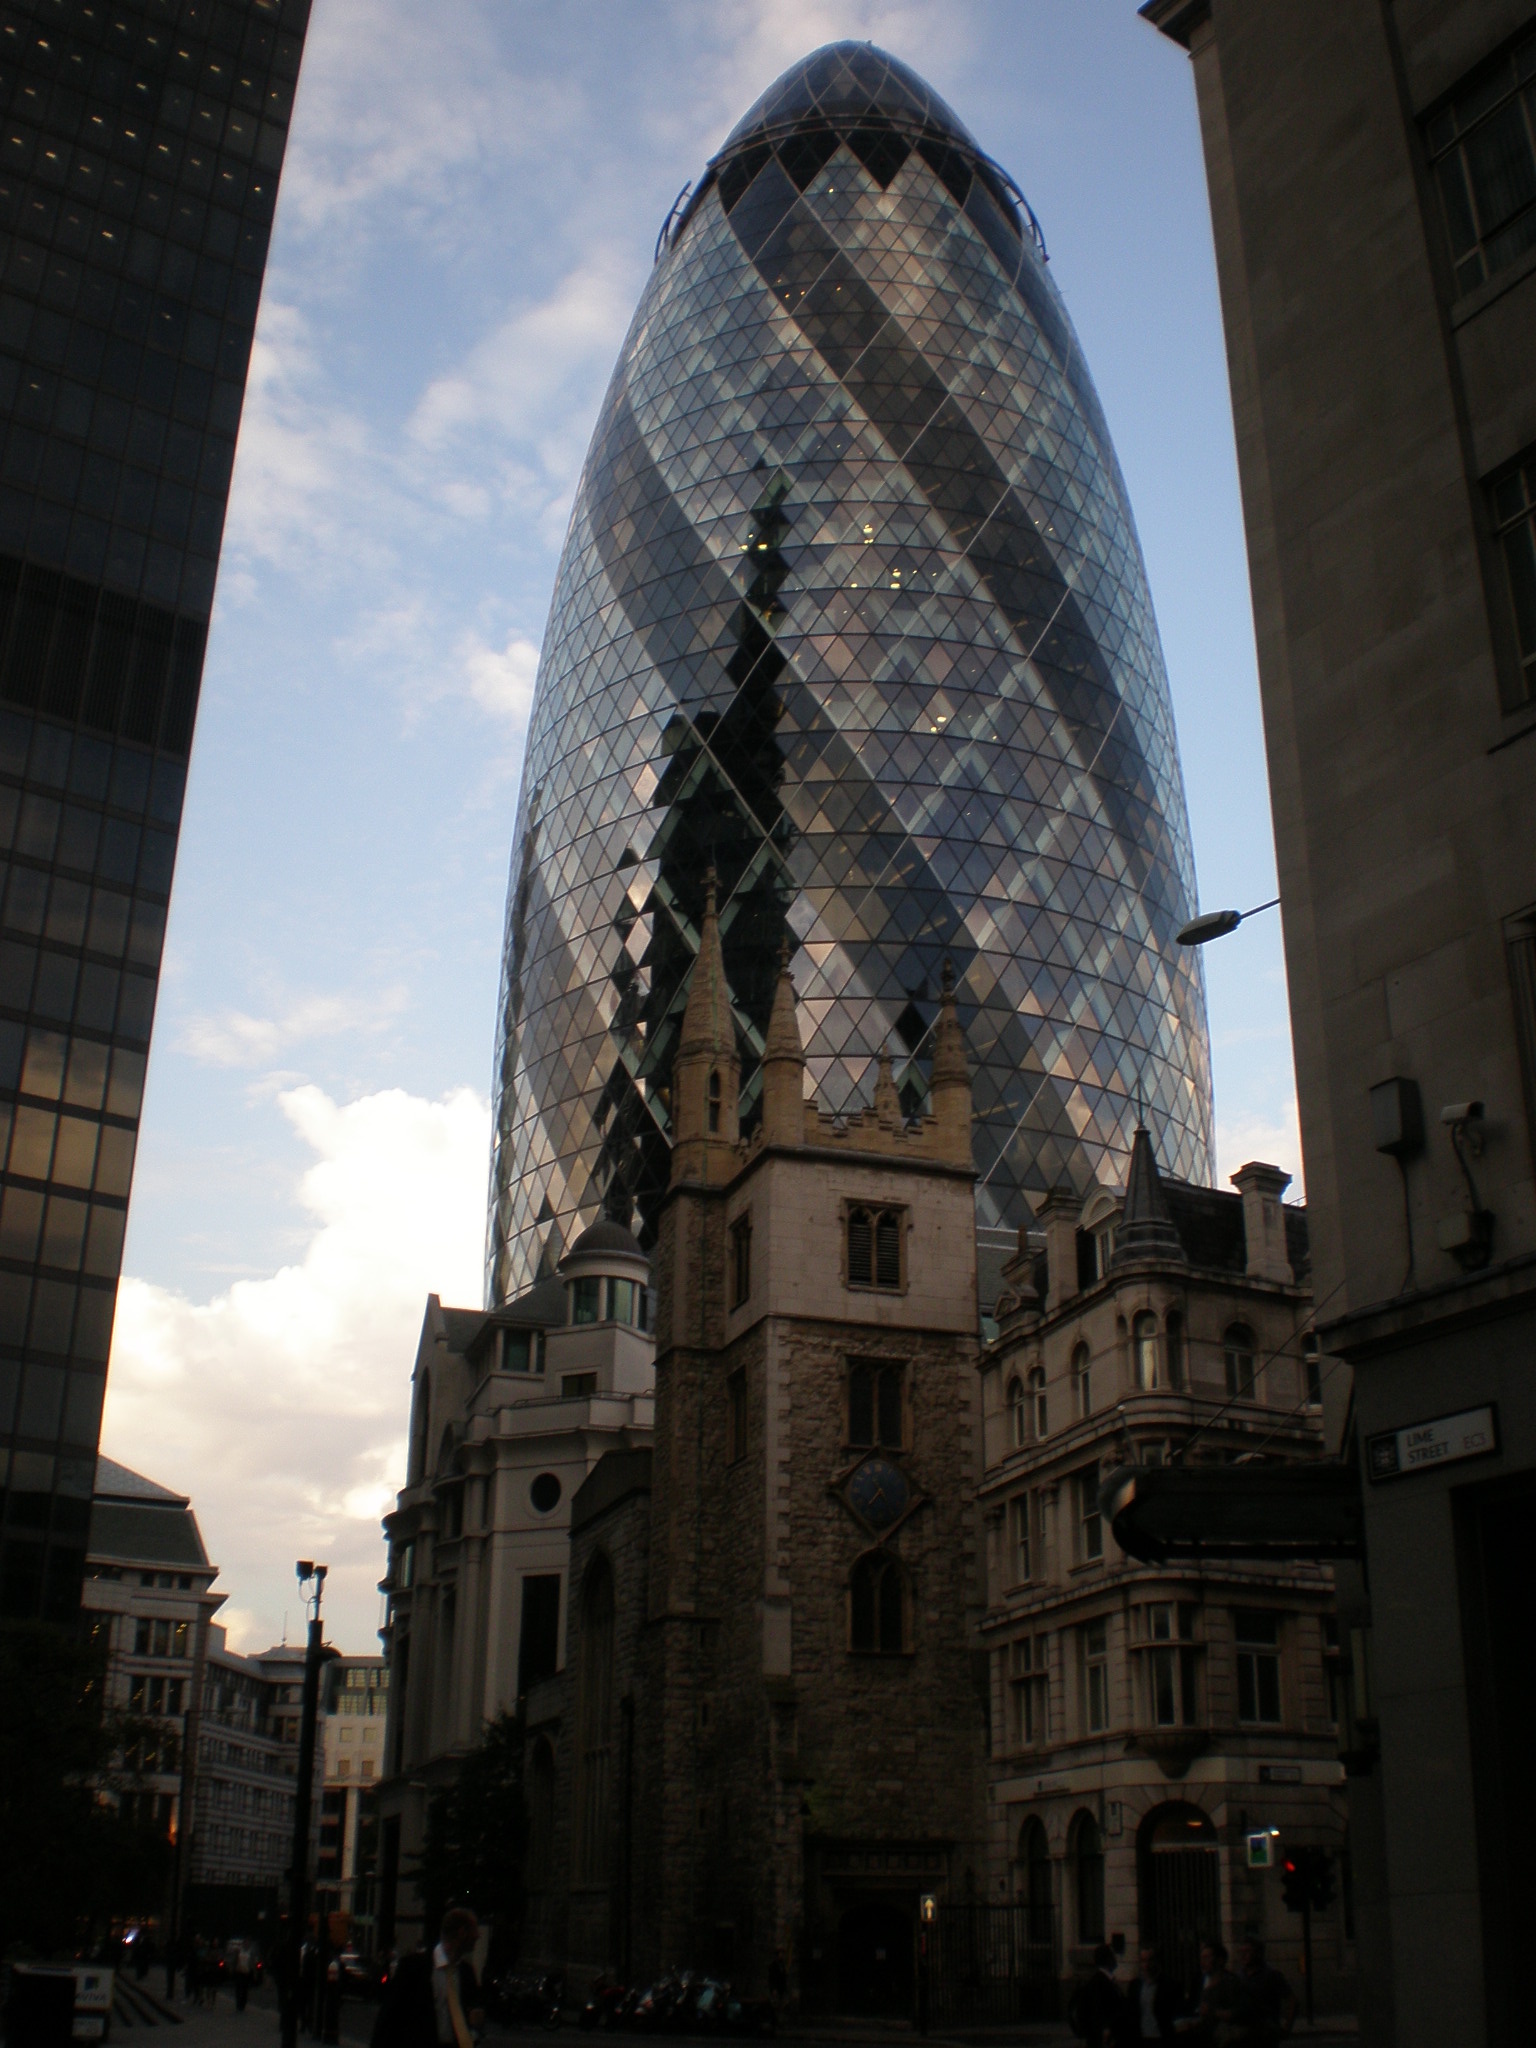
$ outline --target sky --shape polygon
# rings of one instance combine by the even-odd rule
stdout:
[[[181,837],[102,1436],[106,1453],[190,1494],[220,1579],[232,1648],[257,1649],[300,1627],[294,1559],[326,1559],[328,1634],[351,1653],[375,1649],[384,1558],[379,1522],[403,1476],[409,1381],[427,1292],[468,1307],[481,1301],[491,1065],[501,930],[523,736],[559,549],[598,405],[672,201],[773,77],[819,44],[843,36],[873,39],[927,76],[1030,198],[1105,406],[1139,527],[1174,694],[1203,906],[1249,908],[1276,891],[1230,400],[1189,60],[1119,0],[438,0],[316,0],[282,182],[242,426]],[[1252,1157],[1301,1173],[1279,925],[1272,911],[1206,951],[1221,1180]]]

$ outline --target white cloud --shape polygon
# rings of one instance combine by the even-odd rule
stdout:
[[[471,636],[463,644],[464,667],[471,696],[481,708],[504,720],[520,734],[527,724],[541,649],[524,636],[513,633],[500,651]]]
[[[1292,1183],[1286,1191],[1287,1201],[1303,1200],[1305,1191],[1298,1116],[1294,1096],[1275,1109],[1258,1104],[1231,1116],[1217,1115],[1217,1186],[1227,1188],[1230,1175],[1245,1164],[1256,1160],[1275,1165],[1292,1175]]]
[[[203,1063],[219,1067],[269,1066],[281,1051],[319,1036],[376,1032],[407,1005],[408,993],[404,988],[393,988],[366,999],[322,994],[299,999],[274,1016],[257,1016],[237,1010],[191,1016],[182,1028],[179,1045]]]
[[[489,1106],[467,1088],[434,1103],[391,1089],[341,1106],[310,1085],[280,1096],[281,1108],[314,1157],[295,1192],[311,1231],[302,1259],[258,1280],[239,1280],[206,1304],[132,1276],[121,1283],[103,1436],[103,1451],[140,1472],[188,1491],[231,1606],[230,1623],[248,1649],[276,1639],[285,1612],[294,1610],[293,1559],[313,1555],[332,1566],[326,1597],[331,1636],[354,1651],[372,1648],[384,1554],[377,1523],[403,1473],[409,1380],[426,1294],[471,1307],[480,1301]]]
[[[612,363],[640,286],[633,251],[624,256],[600,247],[568,273],[543,300],[510,310],[496,328],[474,345],[457,368],[435,379],[423,394],[407,429],[420,446],[433,451],[455,436],[489,427],[550,457],[556,470],[568,469],[571,441],[570,401],[574,395],[581,410],[580,440],[589,426],[590,382]]]

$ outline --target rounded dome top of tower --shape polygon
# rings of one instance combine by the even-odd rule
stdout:
[[[979,145],[946,102],[909,67],[869,42],[843,41],[826,44],[791,66],[764,92],[732,130],[720,155],[725,156],[756,136],[771,136],[809,119],[838,128],[864,120],[885,121],[904,129],[946,137],[974,152]]]
[[[580,1234],[560,1262],[562,1266],[574,1259],[614,1254],[648,1263],[648,1257],[635,1236],[626,1226],[608,1217],[602,1217]]]

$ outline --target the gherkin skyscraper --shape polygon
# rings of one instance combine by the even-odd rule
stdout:
[[[1106,424],[1029,208],[946,105],[906,67],[866,44],[824,47],[785,74],[744,117],[667,226],[597,424],[565,541],[536,689],[510,877],[498,1035],[488,1288],[495,1301],[529,1283],[589,1220],[634,1202],[646,1238],[668,1173],[668,1076],[711,860],[719,872],[725,957],[738,1008],[747,1122],[782,938],[791,943],[810,1067],[825,1107],[853,1108],[871,1096],[877,1054],[890,1049],[909,1109],[921,1106],[943,960],[953,959],[974,1079],[979,1222],[1016,1227],[1029,1189],[1121,1181],[1139,1108],[1151,1118],[1169,1171],[1208,1179],[1212,1120],[1204,999],[1197,964],[1173,939],[1194,901],[1193,869],[1169,692],[1138,544]]]

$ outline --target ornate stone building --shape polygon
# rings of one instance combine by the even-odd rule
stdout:
[[[1245,1836],[1275,1828],[1284,1842],[1345,1846],[1327,1570],[1259,1561],[1152,1568],[1121,1555],[1099,1510],[1100,1480],[1118,1464],[1321,1455],[1304,1215],[1281,1204],[1285,1175],[1252,1164],[1232,1194],[1160,1178],[1147,1131],[1137,1132],[1127,1192],[1052,1193],[1005,1273],[993,1337],[979,1314],[969,1075],[950,988],[942,996],[923,1115],[907,1116],[885,1061],[869,1109],[831,1116],[810,1097],[788,962],[781,964],[764,1047],[761,1121],[740,1135],[738,1037],[711,883],[670,1086],[677,1138],[656,1250],[655,1436],[586,1442],[561,1538],[567,1590],[553,1679],[524,1685],[531,1829],[524,1956],[585,1978],[693,1963],[762,1989],[778,1956],[806,2010],[909,2013],[926,1974],[936,2020],[1047,2010],[1101,1937],[1158,1935],[1183,1971],[1203,1934],[1264,1930],[1293,1969],[1299,1925],[1282,1910],[1278,1870],[1249,1871]],[[457,1360],[419,1363],[413,1478],[391,1523],[397,1703],[407,1703],[385,1807],[445,1773],[493,1700],[481,1687],[513,1638],[484,1601],[464,1634],[469,1538],[489,1511],[470,1491],[526,1420],[452,1422],[499,1326],[543,1301],[544,1290],[477,1321]],[[1347,1999],[1350,1952],[1344,1897],[1317,1930],[1318,1979],[1328,2005]],[[544,1308],[550,1370],[575,1328],[554,1323],[602,1223],[571,1252]],[[417,1465],[444,1428],[435,1475]],[[472,1394],[471,1419],[502,1397]]]
[[[409,1946],[421,1931],[420,1906],[408,1873],[421,1843],[430,1791],[449,1778],[486,1723],[551,1681],[563,1663],[572,1498],[605,1452],[648,1444],[652,1417],[653,1359],[648,1263],[627,1227],[609,1218],[588,1228],[553,1275],[513,1303],[490,1313],[449,1308],[429,1297],[413,1373],[407,1480],[384,1527],[389,1546],[383,1642],[391,1673],[380,1772],[377,1930],[380,1946]]]
[[[1335,1852],[1346,1846],[1336,1635],[1327,1567],[1254,1561],[1147,1566],[1121,1553],[1100,1513],[1100,1480],[1117,1466],[1318,1458],[1322,1433],[1304,1214],[1280,1203],[1288,1177],[1261,1163],[1239,1169],[1236,1194],[1162,1180],[1147,1131],[1137,1131],[1125,1198],[1055,1192],[1041,1204],[1045,1249],[1027,1243],[1006,1271],[997,1339],[982,1355],[987,1608],[982,1630],[991,1676],[992,1890],[1025,1902],[1030,1975],[1047,1978],[1109,1936],[1158,1941],[1173,1975],[1193,1978],[1200,1934],[1258,1932],[1295,1981],[1301,1923],[1284,1909],[1276,1873],[1247,1867],[1246,1836],[1274,1828],[1286,1850],[1307,1842]],[[1315,1989],[1329,2011],[1351,1996],[1353,1913],[1346,1888],[1314,1931]]]

